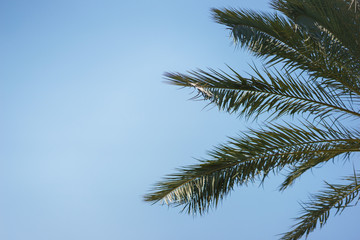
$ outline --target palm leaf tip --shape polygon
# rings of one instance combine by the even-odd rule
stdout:
[[[179,169],[177,174],[170,175],[161,182],[156,185],[152,192],[144,197],[144,200],[154,203],[160,202],[167,205],[176,207],[181,205],[183,206],[183,210],[190,214],[202,214],[217,206],[217,205],[232,189],[236,179],[232,177],[234,173],[233,171],[224,171],[220,170],[229,166],[230,163],[213,161],[205,161],[199,164],[186,167]]]
[[[344,178],[347,184],[341,185],[340,184],[334,185],[326,183],[326,189],[318,194],[312,196],[309,203],[302,204],[303,211],[303,215],[297,218],[298,222],[293,226],[293,230],[286,233],[282,236],[281,240],[295,240],[300,238],[305,235],[306,237],[318,226],[323,227],[327,221],[330,215],[331,210],[335,210],[335,214],[341,213],[345,208],[349,207],[351,203],[355,201],[355,205],[357,204],[360,198],[360,184],[358,183],[359,173],[354,173],[354,175]]]

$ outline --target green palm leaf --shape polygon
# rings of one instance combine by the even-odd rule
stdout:
[[[172,205],[183,205],[186,210],[190,213],[203,213],[216,206],[236,185],[240,185],[257,180],[263,180],[272,171],[278,172],[288,166],[292,166],[298,163],[307,162],[315,158],[327,161],[338,155],[360,150],[360,140],[344,129],[340,129],[335,130],[324,124],[324,129],[308,124],[305,130],[295,126],[289,126],[269,125],[267,129],[258,131],[253,130],[239,138],[232,138],[230,142],[215,149],[210,155],[211,160],[202,160],[200,164],[186,167],[179,169],[178,173],[170,175],[161,182],[156,185],[152,193],[145,196],[145,201],[155,202],[162,201],[167,204]]]
[[[281,74],[277,71],[275,74],[265,70],[265,76],[255,69],[256,75],[251,78],[245,78],[232,69],[232,75],[210,69],[210,73],[200,70],[189,73],[191,74],[169,73],[165,74],[166,79],[172,84],[184,87],[189,87],[197,89],[200,96],[216,105],[221,109],[231,113],[236,112],[247,117],[254,116],[267,112],[272,114],[276,118],[286,114],[292,115],[297,114],[312,114],[319,118],[323,119],[331,114],[339,113],[341,116],[345,114],[357,116],[360,116],[359,112],[353,109],[353,103],[347,99],[342,100],[338,93],[329,89],[310,83],[306,83],[299,78],[288,73]]]
[[[327,183],[327,189],[323,191],[318,194],[314,195],[309,203],[303,204],[303,215],[297,218],[299,222],[293,226],[293,230],[288,232],[283,235],[282,240],[292,240],[301,238],[303,235],[307,235],[311,232],[318,226],[323,227],[330,215],[330,211],[335,208],[336,214],[340,213],[353,202],[356,201],[355,204],[360,200],[360,183],[358,182],[359,174],[358,173],[344,179],[349,184],[343,185],[332,185]]]
[[[315,22],[328,32],[331,33],[344,48],[348,49],[351,54],[354,58],[359,59],[360,55],[360,44],[358,40],[360,36],[360,15],[357,5],[356,8],[351,8],[351,3],[358,2],[358,1],[329,0],[325,1],[321,0],[287,1],[279,0],[281,1],[273,1],[273,7],[283,13],[289,18],[296,22],[300,20],[299,18],[306,18]]]
[[[316,37],[306,29],[305,31],[298,28],[298,24],[277,14],[266,14],[243,10],[229,9],[220,10],[214,9],[213,11],[215,20],[220,23],[230,27],[235,43],[247,48],[257,56],[268,59],[268,63],[275,64],[280,62],[290,69],[299,69],[307,71],[309,75],[315,78],[325,78],[327,86],[331,82],[331,86],[347,91],[360,95],[360,86],[357,80],[359,75],[360,64],[357,57],[352,57],[351,52],[338,41],[329,30],[316,27]]]
[[[353,152],[360,152],[360,132],[356,129],[350,129],[339,124],[341,117],[349,117],[353,120],[359,120],[360,114],[360,0],[272,0],[271,5],[277,12],[270,14],[238,9],[212,9],[215,21],[228,27],[236,46],[245,48],[264,61],[264,71],[253,67],[253,74],[246,78],[231,68],[228,73],[211,69],[207,71],[201,70],[193,71],[186,74],[166,72],[165,76],[169,83],[178,86],[195,89],[197,94],[193,97],[203,99],[224,111],[255,119],[262,114],[266,114],[272,121],[284,115],[311,119],[294,124],[268,124],[258,130],[250,130],[214,149],[207,158],[197,164],[178,169],[177,173],[169,175],[162,181],[156,184],[152,191],[145,196],[145,200],[151,202],[162,202],[169,205],[180,206],[189,213],[204,213],[216,205],[236,187],[255,181],[263,182],[272,173],[286,172],[286,176],[279,190],[285,190],[307,171],[332,161],[351,158]],[[327,189],[312,197],[310,203],[304,204],[304,211],[291,231],[283,235],[282,239],[294,240],[306,236],[318,226],[322,227],[327,220],[332,209],[338,213],[342,211],[360,196],[360,186],[357,181],[358,175],[346,178],[347,185],[327,185]]]

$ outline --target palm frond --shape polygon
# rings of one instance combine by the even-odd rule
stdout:
[[[209,101],[218,106],[219,110],[224,110],[230,113],[236,112],[240,115],[244,115],[248,118],[252,116],[256,118],[259,114],[266,113],[270,113],[275,118],[279,117],[285,114],[293,115],[296,114],[304,114],[308,115],[312,114],[318,118],[323,119],[332,114],[360,116],[359,112],[353,109],[352,102],[347,99],[342,100],[342,96],[331,89],[310,83],[306,83],[301,77],[294,76],[287,72],[281,73],[277,71],[273,73],[268,70],[264,69],[264,74],[260,73],[257,69],[254,69],[256,75],[250,78],[246,78],[242,76],[230,67],[232,75],[223,72],[219,72],[212,69],[208,72],[201,70],[190,72],[190,74],[170,73],[166,73],[165,76],[169,83],[179,86],[195,88],[198,92],[197,96]]]
[[[311,232],[318,226],[323,227],[329,217],[332,209],[336,210],[335,214],[341,213],[345,208],[349,207],[351,203],[355,201],[359,201],[360,189],[360,184],[358,181],[359,173],[353,175],[344,179],[348,183],[344,185],[334,185],[326,183],[327,187],[325,190],[317,194],[312,197],[310,202],[302,205],[303,209],[303,215],[297,218],[298,223],[293,226],[293,230],[286,233],[282,236],[281,240],[295,240],[300,239],[303,235],[307,236]]]
[[[258,57],[262,57],[268,60],[268,64],[283,63],[285,68],[292,70],[299,69],[307,71],[309,75],[315,78],[323,78],[332,82],[332,86],[345,92],[355,93],[360,96],[360,86],[358,81],[360,64],[356,57],[351,57],[351,52],[345,47],[326,29],[315,26],[317,30],[315,35],[306,29],[304,31],[298,28],[294,20],[288,19],[277,14],[271,14],[257,13],[252,11],[231,9],[214,9],[213,13],[216,21],[229,27],[232,33],[235,42],[241,46],[247,48],[251,51]]]
[[[295,22],[299,22],[299,25],[306,27],[306,23],[298,20],[304,19],[308,19],[330,32],[345,48],[349,50],[350,56],[353,56],[358,59],[360,58],[359,40],[360,34],[360,13],[355,9],[359,7],[355,4],[355,8],[351,8],[351,6],[354,2],[353,0],[349,1],[345,0],[329,0],[325,1],[321,0],[305,0],[301,1],[287,0],[276,0],[271,4],[276,10],[280,11]]]
[[[293,184],[297,178],[298,178],[307,171],[315,167],[325,163],[330,160],[334,160],[337,157],[342,156],[343,159],[348,159],[350,156],[350,152],[345,153],[341,151],[342,152],[335,152],[335,151],[331,153],[333,154],[319,154],[310,159],[306,160],[308,161],[301,162],[290,167],[291,171],[287,174],[286,178],[281,185],[279,189],[279,190],[283,191]],[[357,140],[352,141],[354,142],[349,141],[348,140],[346,145],[340,146],[341,147],[345,149],[353,149],[357,147]]]
[[[246,47],[254,53],[258,57],[270,58],[269,63],[282,61],[286,64],[295,67],[303,66],[311,62],[308,51],[300,51],[297,49],[299,45],[303,45],[304,39],[308,38],[305,33],[294,31],[294,25],[285,18],[277,14],[259,13],[247,10],[227,9],[213,9],[213,16],[216,22],[227,26],[230,28],[234,41],[242,47]]]
[[[165,76],[170,84],[194,89],[197,94],[193,97],[208,101],[222,110],[242,116],[255,118],[264,113],[275,119],[284,115],[303,117],[317,123],[315,125],[309,121],[300,122],[300,126],[289,124],[269,124],[259,130],[250,130],[217,147],[197,164],[178,169],[177,173],[168,176],[162,181],[156,184],[151,192],[145,196],[145,200],[151,202],[161,202],[173,206],[182,206],[185,212],[202,214],[214,207],[236,187],[256,181],[263,183],[270,173],[276,174],[286,172],[286,176],[279,190],[286,189],[308,170],[327,163],[332,160],[347,159],[354,152],[360,152],[360,131],[341,126],[338,120],[343,117],[360,117],[360,0],[272,0],[272,8],[279,12],[268,14],[245,10],[229,9],[212,9],[215,21],[228,27],[236,45],[247,49],[256,56],[265,60],[265,69],[260,71],[253,66],[254,73],[248,77],[243,76],[231,68],[229,72],[210,70],[197,70],[186,74],[166,72]],[[334,185],[328,184],[325,190],[312,197],[310,202],[303,205],[304,211],[291,230],[283,235],[282,240],[294,240],[306,236],[318,226],[323,227],[333,208],[339,213],[360,197],[359,173],[354,172],[354,176],[346,177],[346,185]],[[282,70],[275,70],[280,65]]]
[[[319,46],[311,54],[318,55],[317,59],[326,64],[328,71],[335,73],[334,77],[329,77],[324,84],[345,90],[350,90],[349,93],[354,93],[359,94],[360,84],[359,86],[360,68],[360,64],[359,60],[360,56],[360,44],[359,40],[360,34],[360,17],[358,1],[336,0],[312,0],[296,1],[290,0],[286,1],[280,0],[276,0],[272,2],[274,9],[282,12],[298,26],[308,32],[315,31],[310,29],[310,25],[314,29],[319,32],[315,46]],[[323,77],[321,73],[314,72],[314,77]]]
[[[325,129],[321,129],[313,125],[309,125],[304,129],[294,126],[269,125],[266,130],[251,130],[246,134],[238,138],[232,138],[227,144],[217,147],[214,151],[209,153],[211,160],[202,160],[200,164],[181,168],[178,173],[169,176],[157,184],[151,193],[145,196],[145,201],[155,202],[162,201],[167,204],[176,206],[181,205],[190,213],[203,213],[216,206],[235,186],[245,184],[257,180],[264,180],[267,175],[273,171],[277,172],[288,166],[303,162],[307,162],[322,155],[324,161],[340,154],[356,151],[360,151],[360,140],[348,132],[340,130],[329,129],[324,125]],[[347,147],[350,141],[352,144],[352,148]]]

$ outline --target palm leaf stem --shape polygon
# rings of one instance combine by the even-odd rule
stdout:
[[[202,92],[202,90],[198,88],[200,87],[206,89],[216,89],[231,90],[247,92],[263,94],[264,95],[272,95],[281,97],[294,99],[315,104],[321,105],[332,108],[336,110],[360,117],[360,113],[352,110],[333,105],[323,102],[317,101],[312,99],[308,99],[297,96],[286,94],[278,92],[278,93],[262,91],[258,90],[247,90],[241,89],[234,87],[223,87],[219,86],[215,87],[209,86],[211,87],[203,86],[195,86],[190,83],[191,82],[185,82],[188,84],[183,84],[177,81],[175,82],[170,80],[170,84],[171,83],[175,85],[186,87],[192,87],[196,89],[200,92]]]
[[[252,90],[243,90],[241,91],[248,92],[255,92],[265,94],[278,96],[282,97],[291,98],[305,102],[321,105],[328,107],[344,112],[360,117],[360,113],[358,112],[343,108],[333,105],[323,102],[313,100],[295,96],[278,93],[268,93],[260,91]],[[225,89],[224,87],[223,89]]]
[[[262,155],[250,158],[248,160],[244,161],[235,161],[232,163],[227,164],[221,167],[215,168],[210,170],[210,171],[203,173],[204,174],[200,176],[198,175],[187,179],[178,186],[177,187],[172,189],[166,193],[166,192],[161,195],[163,196],[157,196],[157,200],[153,200],[149,198],[145,197],[146,200],[151,201],[155,201],[155,202],[159,201],[164,198],[169,194],[172,192],[174,192],[182,187],[187,184],[197,179],[225,169],[229,168],[234,167],[239,164],[246,162],[250,162],[265,157],[267,158],[272,157],[287,155],[293,155],[301,153],[304,153],[304,151],[293,151],[291,152],[283,152],[270,154]],[[307,151],[308,154],[315,153],[328,152],[328,153],[332,152],[336,153],[337,152],[343,153],[348,152],[353,152],[360,151],[359,147],[353,149],[341,149],[323,150],[325,149],[315,151],[315,150],[311,151]],[[277,167],[278,166],[273,166],[273,168]]]

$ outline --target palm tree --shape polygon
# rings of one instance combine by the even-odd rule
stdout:
[[[165,77],[173,85],[196,89],[197,97],[210,102],[222,110],[255,119],[262,114],[267,114],[268,118],[258,130],[253,129],[236,138],[230,138],[228,142],[214,149],[207,159],[201,160],[198,164],[181,168],[177,173],[168,176],[162,181],[156,184],[152,192],[145,196],[145,200],[151,202],[161,202],[175,206],[181,205],[189,213],[197,213],[202,214],[214,207],[236,186],[242,186],[254,181],[264,181],[270,173],[285,173],[286,177],[279,189],[284,190],[290,186],[304,173],[316,166],[337,160],[349,159],[356,152],[360,152],[360,132],[355,128],[339,124],[339,119],[350,118],[357,120],[360,118],[359,104],[360,98],[360,11],[359,0],[274,0],[270,3],[276,13],[261,13],[240,9],[213,9],[212,13],[216,22],[227,26],[236,45],[245,48],[264,61],[262,69],[253,66],[253,76],[245,77],[229,67],[228,71],[204,70],[191,71],[185,74],[177,73],[166,73]],[[326,184],[325,189],[314,195],[310,202],[303,204],[303,212],[291,230],[282,235],[281,239],[298,239],[309,234],[317,227],[322,227],[328,219],[330,212],[339,213],[360,199],[360,171],[355,171],[345,178],[342,184]],[[296,123],[283,121],[279,123],[272,121],[286,114],[301,120]]]

